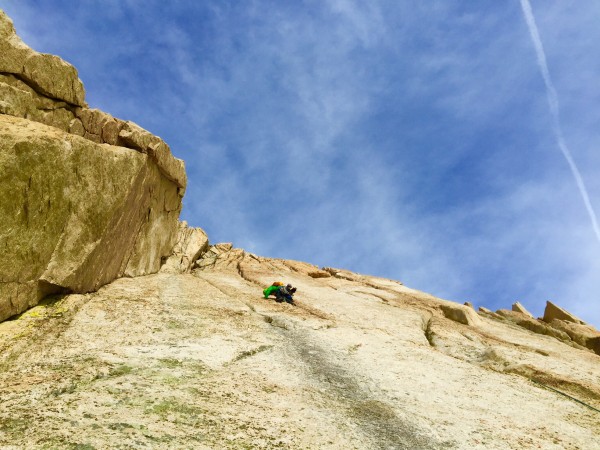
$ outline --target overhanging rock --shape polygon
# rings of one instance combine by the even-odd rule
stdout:
[[[178,231],[178,218],[187,181],[183,161],[173,157],[167,144],[139,126],[86,106],[84,89],[75,68],[58,57],[36,52],[23,43],[16,34],[11,20],[0,9],[0,218],[0,321],[34,306],[43,296],[58,292],[90,292],[120,276],[136,276],[157,272],[175,244]]]

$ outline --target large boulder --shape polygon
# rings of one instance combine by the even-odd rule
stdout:
[[[449,319],[462,324],[469,325],[473,326],[481,324],[481,321],[477,314],[472,307],[466,306],[451,302],[442,302],[439,306],[442,311],[444,316]]]
[[[0,9],[0,218],[0,247],[2,251],[0,262],[0,321],[26,310],[48,294],[59,292],[90,292],[120,276],[135,276],[158,272],[177,240],[179,215],[187,181],[183,162],[173,157],[169,148],[161,139],[133,123],[115,118],[104,112],[86,106],[83,86],[74,67],[55,56],[37,53],[23,43],[16,34],[11,20]]]
[[[549,301],[547,302],[543,318],[544,322],[551,323],[555,319],[561,320],[574,323],[586,325],[584,324],[586,323],[569,312],[562,308],[556,305]]]
[[[0,260],[0,321],[36,304],[46,294],[63,290],[74,292],[92,291],[122,275],[132,276],[158,272],[162,257],[169,255],[176,239],[181,202],[177,185],[164,178],[156,165],[147,155],[125,148],[95,143],[48,126],[0,114],[0,218],[0,246],[3,256]]]

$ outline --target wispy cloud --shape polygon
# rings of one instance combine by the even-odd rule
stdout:
[[[556,135],[557,143],[570,168],[579,190],[586,209],[589,215],[594,232],[599,243],[600,243],[600,230],[595,212],[590,201],[588,193],[579,170],[565,141],[561,126],[559,102],[557,93],[551,79],[542,42],[535,21],[531,6],[528,0],[521,0],[521,5],[536,52],[537,59],[544,82],[546,86],[548,101],[554,124],[554,131]]]

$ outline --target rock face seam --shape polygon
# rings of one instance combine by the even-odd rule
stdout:
[[[25,77],[22,73],[16,73],[4,72],[0,71],[0,76],[7,77],[13,77],[17,79],[26,85],[39,96],[47,99],[53,102],[57,102],[58,104],[55,108],[47,107],[41,107],[37,109],[51,110],[60,108],[60,103],[64,103],[68,108],[64,108],[70,110],[72,113],[75,108],[83,106],[83,105],[75,103],[71,103],[64,99],[56,97],[52,97],[48,92],[40,88],[40,86],[35,83],[34,79],[29,78]]]
[[[424,334],[427,341],[431,347],[436,347],[434,340],[435,335],[432,330],[431,327],[433,316],[434,315],[430,315],[427,319],[424,319],[423,328]]]

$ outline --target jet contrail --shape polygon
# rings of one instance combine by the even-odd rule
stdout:
[[[528,0],[520,0],[521,5],[526,22],[535,48],[538,65],[542,75],[546,88],[547,97],[553,121],[553,126],[558,145],[569,166],[574,177],[586,208],[591,220],[594,231],[599,242],[600,242],[600,230],[596,216],[580,173],[565,142],[560,122],[559,113],[559,105],[557,93],[551,80],[545,54],[535,21],[531,6]]]

